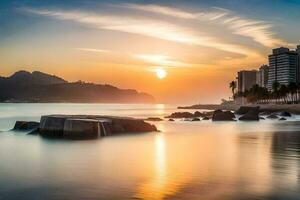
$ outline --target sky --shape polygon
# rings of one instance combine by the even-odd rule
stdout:
[[[71,0],[67,1],[55,0],[1,0],[0,9],[0,76],[8,76],[18,70],[41,71],[62,77],[69,81],[75,81],[80,80],[88,82],[111,84],[121,88],[131,88],[148,93],[154,96],[158,103],[174,103],[183,104],[206,103],[218,103],[221,99],[230,97],[229,81],[235,80],[237,71],[245,69],[256,69],[261,65],[268,63],[267,57],[273,48],[284,46],[293,48],[300,43],[300,28],[299,24],[300,14],[300,0],[206,0],[139,1]]]

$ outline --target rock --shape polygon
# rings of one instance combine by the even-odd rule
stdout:
[[[194,118],[190,121],[200,121],[200,119],[198,118]]]
[[[39,127],[39,123],[37,122],[31,121],[27,122],[29,121],[16,121],[15,125],[13,129],[13,130],[17,130],[24,131],[37,129]]]
[[[167,121],[175,121],[175,120],[171,118]]]
[[[212,121],[234,121],[235,115],[233,113],[229,111],[215,110],[212,118]]]
[[[270,115],[265,118],[272,119],[278,119],[279,117],[277,115],[273,114]]]
[[[202,113],[198,111],[194,112],[194,117],[197,117],[195,118],[199,117],[203,117],[203,113]]]
[[[90,139],[99,137],[104,136],[106,136],[106,131],[104,127],[103,129],[103,122],[99,120],[85,119],[66,119],[64,126],[63,135],[63,137],[71,139]]]
[[[210,112],[204,112],[202,113],[204,118],[205,117],[206,117],[210,119],[213,117],[214,111],[208,111]]]
[[[202,120],[209,120],[211,118],[207,117],[203,117]]]
[[[259,117],[260,120],[265,120],[265,118],[263,117]]]
[[[278,120],[282,121],[287,120],[286,118],[282,117]]]
[[[259,119],[259,107],[253,107],[249,108],[249,111],[241,117],[240,116],[239,120],[244,121],[258,121]]]
[[[39,132],[42,136],[55,137],[59,137],[75,139],[86,139],[95,138],[103,136],[107,136],[116,134],[125,133],[148,132],[157,131],[156,127],[144,121],[139,119],[123,117],[103,116],[74,115],[50,115],[48,116],[41,116],[41,122],[39,128]]]
[[[164,120],[158,117],[150,117],[144,120],[147,121],[162,121]]]
[[[274,113],[271,111],[264,111],[259,113],[261,114],[259,115],[270,115]]]
[[[194,114],[189,112],[174,112],[176,113],[172,113],[171,115],[164,117],[167,118],[193,118],[194,116]]]
[[[283,117],[291,117],[292,116],[289,112],[283,111],[285,112],[281,112],[279,115]]]
[[[155,126],[145,122],[143,120],[131,118],[112,118],[112,133],[116,133],[133,132],[151,132],[158,131],[156,127]],[[116,128],[117,127],[119,128]]]
[[[46,116],[42,116],[40,122],[39,130],[40,134],[44,136],[55,137],[62,137],[63,135],[63,131],[65,122],[67,118],[66,116],[58,115],[50,115]]]
[[[243,115],[254,109],[256,110],[257,108],[259,111],[259,107],[255,107],[251,106],[253,107],[249,106],[241,106],[236,112],[235,110],[235,114],[242,115]]]

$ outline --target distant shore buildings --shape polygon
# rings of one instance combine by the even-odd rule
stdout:
[[[281,85],[287,85],[292,82],[296,83],[300,83],[300,46],[299,44],[295,50],[291,50],[288,48],[282,47],[273,49],[272,54],[268,56],[269,61],[269,65],[263,65],[257,70],[242,70],[237,73],[237,92],[244,92],[252,87],[257,84],[258,86],[266,88],[270,91],[272,90],[273,83],[277,82]]]

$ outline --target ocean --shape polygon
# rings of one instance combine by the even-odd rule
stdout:
[[[162,117],[176,111],[176,105],[106,104],[0,104],[0,200],[21,199],[29,200],[94,199],[110,200],[115,199],[140,199],[155,200],[170,199],[193,200],[248,200],[252,199],[293,200],[300,199],[300,116],[294,115],[286,121],[270,120],[262,120],[258,122],[218,122],[206,121],[194,122],[178,120],[171,122],[166,120],[158,122],[150,122],[156,125],[160,132],[156,132],[107,137],[94,140],[75,141],[71,140],[48,139],[35,135],[28,135],[24,132],[11,131],[16,120],[31,120],[38,121],[42,114],[84,114],[129,116],[141,118],[154,117]]]

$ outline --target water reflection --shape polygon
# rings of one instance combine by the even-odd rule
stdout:
[[[219,200],[241,200],[264,199],[273,200],[284,199],[293,200],[300,199],[299,187],[300,173],[300,123],[288,121],[282,122],[265,120],[260,122],[250,123],[229,122],[219,123],[214,123],[210,121],[192,122],[179,121],[171,122],[154,122],[162,132],[156,133],[118,136],[89,141],[68,141],[46,140],[37,136],[26,136],[21,133],[9,132],[0,133],[0,199],[33,199],[38,196],[44,199],[149,199],[159,200],[166,199],[196,200],[200,199]],[[158,106],[157,108],[138,110],[139,114],[147,116],[154,116],[166,108]],[[94,109],[99,113],[105,113],[110,109],[98,110],[101,106],[96,105]],[[30,113],[32,105],[27,109],[28,117],[36,117]],[[93,112],[91,107],[87,113]],[[69,105],[65,110],[72,109]],[[23,118],[16,115],[15,119]],[[124,109],[120,113],[125,114]]]

